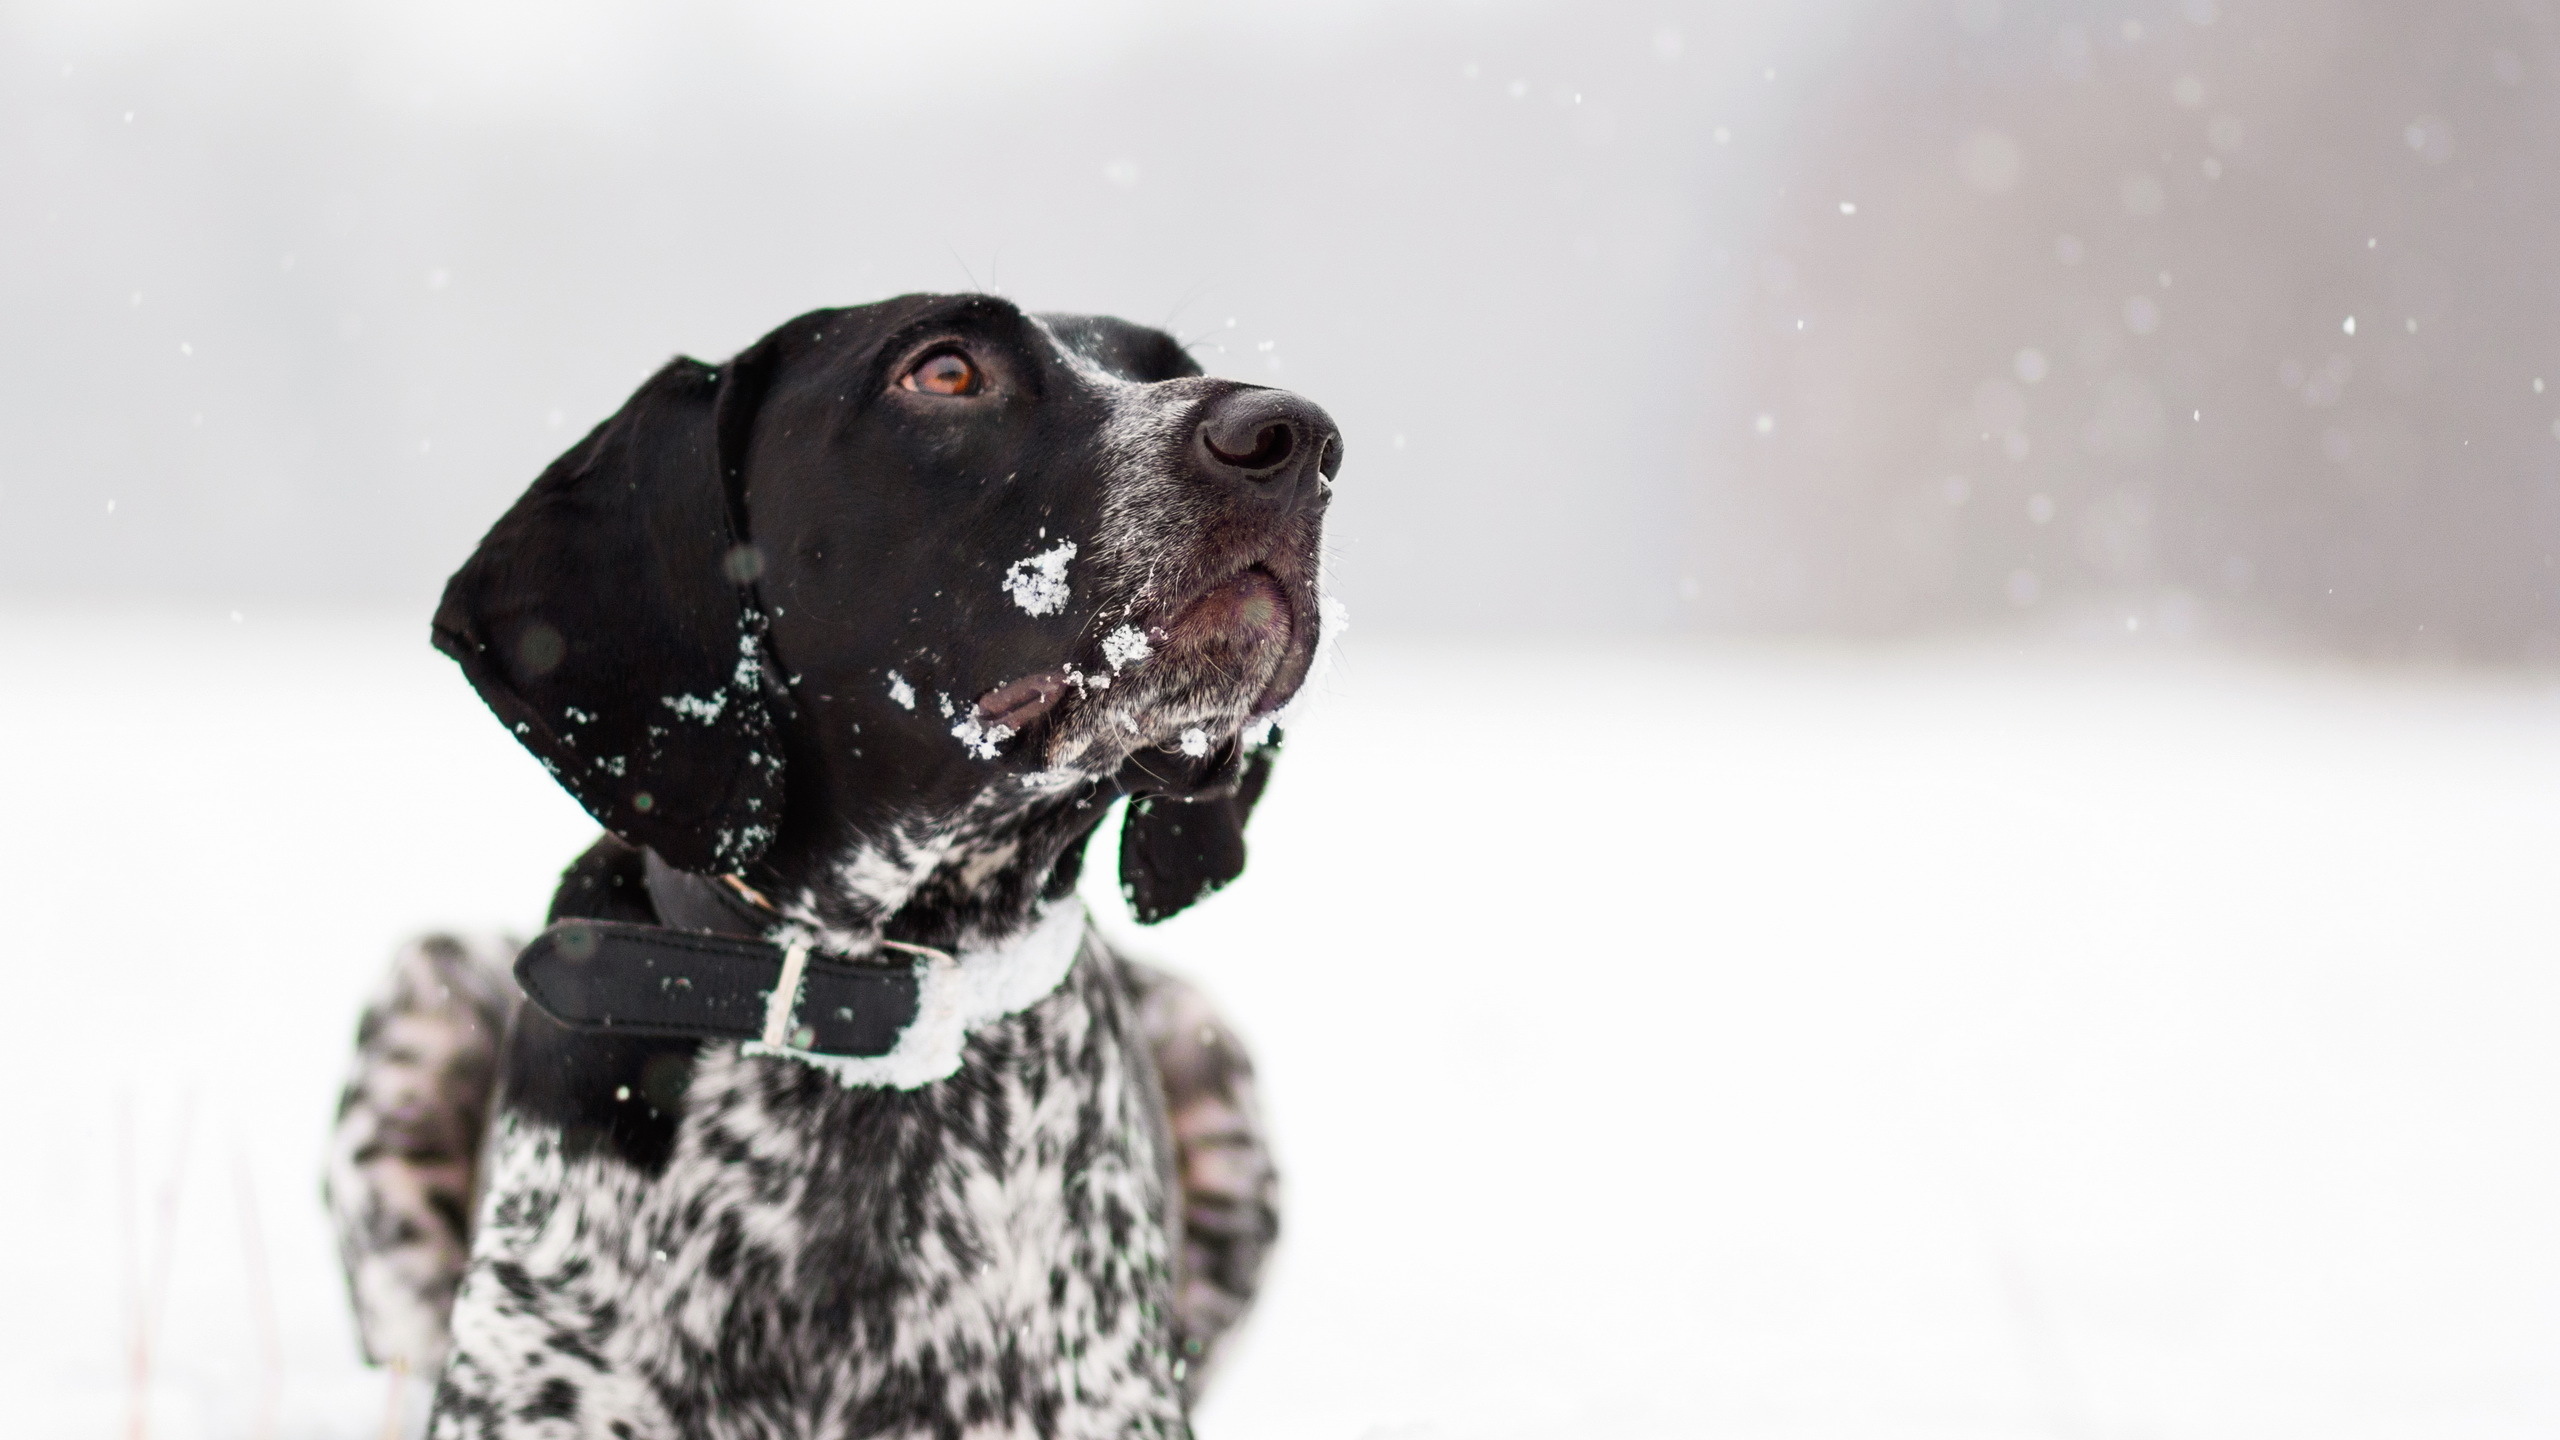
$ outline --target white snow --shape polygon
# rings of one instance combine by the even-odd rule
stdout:
[[[1100,835],[1084,894],[1107,928],[1203,982],[1253,1049],[1282,1161],[1288,1225],[1264,1301],[1200,1417],[1203,1440],[1518,1440],[1559,1435],[2348,1437],[2549,1434],[2560,1420],[2560,1149],[2550,1142],[2560,1034],[2560,697],[2522,683],[2014,653],[1398,648],[1363,633],[1301,717],[1255,822],[1247,877],[1163,928],[1127,926]],[[388,1382],[358,1366],[315,1181],[357,1009],[399,937],[427,924],[528,931],[591,825],[400,616],[226,620],[0,612],[0,769],[14,1015],[0,1086],[19,1098],[0,1210],[0,1375],[13,1436],[123,1436],[128,1301],[173,1235],[150,1390],[154,1440],[247,1440],[272,1374],[281,1438],[377,1436]],[[1591,770],[1586,738],[1623,729],[1628,696],[1647,707],[1647,756]]]
[[[1198,757],[1208,754],[1209,744],[1206,730],[1200,727],[1191,727],[1181,732],[1178,741],[1179,751],[1186,756]]]
[[[986,725],[974,713],[959,716],[949,731],[975,759],[990,760],[997,758],[1002,742],[1016,734],[1014,727],[1003,724]]]
[[[1115,673],[1150,656],[1152,647],[1144,632],[1134,625],[1123,624],[1105,637],[1102,647],[1103,657]]]
[[[1025,613],[1036,618],[1060,612],[1070,600],[1070,587],[1066,579],[1066,567],[1078,552],[1077,544],[1064,540],[1048,551],[1014,562],[1008,569],[1001,583],[1004,590]]]
[[[904,709],[914,711],[916,703],[916,694],[912,686],[898,671],[887,671],[887,692],[892,701]]]
[[[725,707],[727,692],[723,690],[708,699],[688,694],[661,698],[663,703],[681,715],[707,725],[715,722]]]

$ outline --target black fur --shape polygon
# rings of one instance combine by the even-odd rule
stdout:
[[[1233,784],[1187,795],[1178,791],[1140,794],[1130,802],[1130,813],[1122,833],[1120,864],[1124,894],[1136,919],[1149,925],[1168,918],[1239,877],[1246,866],[1244,827],[1269,778],[1278,747],[1276,735],[1272,742],[1255,750]]]
[[[548,468],[449,583],[432,630],[438,647],[455,658],[501,720],[604,825],[690,869],[729,869],[754,859],[771,837],[781,806],[780,754],[765,699],[758,639],[764,621],[743,581],[720,421],[742,429],[754,405],[758,369],[751,360],[722,371],[679,359],[661,370],[616,414]]]
[[[657,1175],[669,1156],[698,1045],[690,1041],[569,1031],[535,1009],[522,1014],[509,1041],[505,1068],[510,1109],[559,1130],[564,1153],[577,1157],[607,1152],[644,1174]],[[642,885],[642,851],[607,835],[571,866],[554,898],[548,921],[582,918],[658,923]]]

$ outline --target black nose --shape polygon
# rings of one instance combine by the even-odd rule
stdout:
[[[1202,415],[1195,438],[1196,457],[1211,476],[1237,482],[1247,491],[1272,500],[1289,500],[1315,493],[1318,476],[1329,479],[1339,471],[1343,444],[1337,426],[1319,406],[1286,391],[1256,388],[1231,391],[1213,400]]]

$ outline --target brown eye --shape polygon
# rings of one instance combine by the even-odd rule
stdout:
[[[957,396],[975,394],[983,387],[980,373],[966,355],[951,350],[928,356],[915,364],[900,380],[902,388],[923,393]]]

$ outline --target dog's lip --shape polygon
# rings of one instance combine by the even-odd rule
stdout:
[[[1249,714],[1255,721],[1276,714],[1294,698],[1312,671],[1315,655],[1315,626],[1322,624],[1320,614],[1307,614],[1293,619],[1286,650],[1279,666],[1263,690],[1251,704]]]
[[[1259,621],[1262,627],[1276,628],[1283,653],[1275,673],[1247,708],[1249,717],[1256,720],[1276,713],[1293,698],[1311,671],[1317,627],[1321,622],[1315,596],[1298,566],[1274,564],[1280,552],[1243,558],[1234,569],[1188,593],[1178,604],[1167,608],[1174,618],[1147,626],[1147,638],[1160,645],[1180,634],[1187,620],[1213,598],[1266,599],[1275,605],[1277,625]],[[1236,594],[1240,582],[1248,582],[1250,589],[1242,596]]]
[[[990,728],[1001,725],[1018,735],[1055,709],[1067,695],[1071,683],[1065,669],[1050,669],[1027,675],[1005,683],[986,693],[975,704],[976,717],[981,724]]]
[[[1169,619],[1146,627],[1145,634],[1152,645],[1166,645],[1197,631],[1258,630],[1286,645],[1296,628],[1296,612],[1283,581],[1268,568],[1256,562],[1195,593]],[[1006,682],[985,693],[975,701],[974,716],[983,727],[1005,726],[1018,735],[1056,709],[1075,685],[1075,670],[1062,667],[1037,671]]]
[[[1256,631],[1285,643],[1295,627],[1295,611],[1285,583],[1266,565],[1257,561],[1196,592],[1175,613],[1171,620],[1150,629],[1150,639],[1172,641],[1203,629],[1230,634],[1240,630]]]
[[[1275,564],[1277,553],[1264,548],[1232,554],[1212,572],[1186,589],[1154,607],[1151,617],[1139,624],[1151,639],[1161,639],[1185,616],[1213,593],[1232,585],[1249,572],[1257,570],[1279,581],[1279,569]],[[1281,581],[1285,593],[1287,582]]]
[[[1259,630],[1285,648],[1275,675],[1248,708],[1255,719],[1278,710],[1304,681],[1312,655],[1313,599],[1266,555],[1247,556],[1220,576],[1194,588],[1138,626],[1151,646],[1178,644],[1186,635],[1204,628],[1230,630],[1240,626]],[[1101,681],[1101,669],[1072,664],[1030,673],[991,688],[974,703],[974,719],[987,728],[1002,726],[1018,737],[1060,708],[1070,695],[1086,688],[1082,681],[1089,674]]]
[[[1254,721],[1278,712],[1294,697],[1312,669],[1320,612],[1313,589],[1280,569],[1257,560],[1194,596],[1165,630],[1150,630],[1150,640],[1179,639],[1185,631],[1212,630],[1232,640],[1241,631],[1258,632],[1257,638],[1279,649],[1279,659],[1266,684],[1248,705],[1247,716]]]

